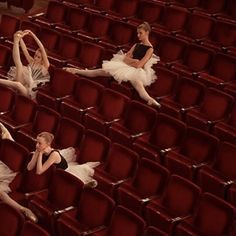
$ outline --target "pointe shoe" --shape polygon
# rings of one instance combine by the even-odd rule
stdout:
[[[98,184],[96,180],[93,180],[88,183],[86,185],[91,188],[95,188]]]
[[[26,217],[27,218],[33,222],[36,223],[38,222],[38,218],[37,217],[30,209],[26,208],[22,208],[21,210]]]
[[[148,102],[148,105],[155,106],[159,108],[161,107],[161,104],[157,102],[153,97],[152,100],[151,98]]]

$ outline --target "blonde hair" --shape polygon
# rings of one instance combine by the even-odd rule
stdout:
[[[36,138],[40,137],[41,138],[45,138],[43,139],[47,142],[46,143],[50,145],[53,141],[54,139],[54,135],[48,132],[42,132],[36,136],[38,137]]]
[[[144,22],[138,26],[137,29],[142,29],[147,32],[151,32],[151,27],[149,23],[148,22]]]

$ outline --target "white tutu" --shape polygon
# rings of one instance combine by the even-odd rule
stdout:
[[[28,93],[31,98],[34,99],[36,96],[36,90],[34,91],[35,88],[37,88],[38,84],[47,82],[51,79],[50,78],[48,71],[44,71],[42,67],[36,64],[30,64],[27,66],[23,66],[23,75],[25,87],[28,89]],[[9,80],[13,80],[14,81],[16,77],[16,67],[14,66],[12,66],[8,72],[8,76]]]
[[[96,180],[93,179],[94,172],[94,168],[98,166],[101,163],[99,162],[89,162],[82,164],[78,164],[76,161],[76,152],[74,148],[72,147],[70,147],[65,149],[59,150],[60,154],[65,158],[68,164],[68,169],[67,167],[66,171],[72,174],[78,178],[85,184],[91,183],[92,182],[96,184]]]
[[[15,177],[17,173],[12,171],[8,166],[1,161],[0,162],[0,190],[1,192],[5,192],[7,193],[11,192],[11,190],[9,186],[9,185],[13,180]]]
[[[119,53],[113,55],[113,58],[109,61],[103,61],[102,67],[103,69],[114,77],[114,79],[120,83],[123,81],[133,81],[138,79],[141,80],[144,86],[148,86],[152,83],[157,79],[157,75],[156,77],[155,72],[152,68],[152,65],[158,63],[156,62],[160,61],[159,57],[155,55],[152,56],[144,66],[143,68],[137,68],[127,65],[123,60],[125,56],[125,54],[121,51],[117,52]]]

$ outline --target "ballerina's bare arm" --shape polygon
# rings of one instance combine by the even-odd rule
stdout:
[[[33,60],[33,58],[29,53],[24,41],[22,37],[20,40],[20,45],[24,55],[28,63],[31,63]]]
[[[144,66],[151,57],[152,57],[153,53],[153,48],[149,48],[144,56],[141,60],[137,60],[139,61],[133,65],[134,67],[139,68],[143,68]]]
[[[54,164],[59,163],[61,160],[61,158],[58,152],[52,152],[47,160],[48,161],[45,161],[42,165],[42,152],[40,152],[37,159],[36,174],[40,174],[39,175],[43,173],[48,169]]]
[[[43,45],[36,35],[31,31],[29,31],[29,33],[34,39],[38,45],[42,55],[43,62],[43,66],[47,69],[49,68],[50,64],[48,59],[47,54]]]
[[[35,168],[35,166],[36,166],[39,153],[40,152],[36,150],[33,154],[33,155],[30,161],[27,166],[27,170],[29,170],[29,171]]]

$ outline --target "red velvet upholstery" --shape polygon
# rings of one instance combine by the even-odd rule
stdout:
[[[55,137],[55,141],[54,145],[58,148],[61,149],[71,147],[78,147],[80,144],[82,137],[84,133],[84,126],[81,124],[75,121],[68,118],[63,117],[59,122],[57,132],[56,130]]]
[[[0,101],[1,99],[0,108],[0,114],[3,114],[9,112],[12,108],[15,96],[15,91],[11,89],[8,87],[1,85],[0,86]]]
[[[42,224],[44,228],[48,229],[51,234],[55,230],[54,226],[56,218],[60,214],[57,210],[62,210],[68,207],[75,206],[79,200],[81,194],[83,189],[84,184],[78,178],[67,172],[61,169],[57,169],[52,178],[52,180],[48,190],[48,194],[35,194],[34,198],[29,202],[29,206],[32,210],[37,216],[39,220],[40,224]]]
[[[11,50],[12,51],[10,47],[0,44],[0,76],[1,74],[6,75],[6,74],[10,67],[10,59],[12,54]]]
[[[80,199],[78,208],[76,212],[76,217],[71,216],[70,212],[62,214],[62,216],[57,220],[57,225],[59,236],[70,235],[72,236],[75,235],[91,234],[109,225],[111,215],[115,204],[114,200],[113,200],[106,195],[95,189],[88,188],[83,191]]]
[[[174,232],[174,227],[187,216],[193,213],[195,207],[199,200],[201,190],[198,186],[187,180],[177,175],[172,175],[163,195],[162,195],[161,199],[155,199],[149,202],[145,209],[145,213],[147,221],[149,225],[153,225],[166,232],[170,235]]]
[[[0,215],[1,219],[0,224],[0,235],[3,236],[15,236],[20,235],[21,230],[24,223],[24,217],[19,211],[5,203],[0,203]]]
[[[147,236],[168,236],[168,234],[153,226],[148,226],[146,230],[144,235]]]
[[[144,220],[140,217],[131,211],[121,206],[118,206],[113,213],[109,227],[94,234],[94,236],[117,236],[122,235],[137,236],[141,236],[143,235],[146,224]]]
[[[137,139],[133,144],[134,149],[140,154],[140,156],[155,160],[159,162],[165,162],[165,154],[177,147],[181,145],[186,131],[186,124],[183,122],[163,113],[159,113],[159,114],[152,130],[151,129],[151,133]]]
[[[166,156],[166,165],[170,172],[182,176],[191,180],[194,179],[198,170],[205,165],[214,162],[217,152],[217,148],[219,144],[219,140],[214,136],[204,131],[192,127],[188,127],[186,135],[182,144],[179,149],[168,152]]]
[[[236,177],[236,173],[235,166],[236,168],[235,159],[236,161],[235,156],[236,146],[232,144],[225,142],[224,141],[221,145],[216,157],[216,159],[213,165],[204,167],[198,172],[197,179],[198,184],[200,185],[203,191],[211,192],[212,193],[223,198],[225,195],[228,187],[235,181]]]
[[[206,90],[205,95],[201,104],[199,108],[195,108],[186,113],[186,123],[191,126],[192,126],[205,130],[210,130],[217,122],[222,121],[227,118],[231,111],[233,103],[233,97],[225,93],[218,89],[212,88],[210,88]]]
[[[119,120],[124,116],[126,106],[129,101],[129,98],[113,90],[109,89],[104,89],[102,96],[101,102],[99,105],[99,107],[87,112],[84,117],[84,123],[87,128],[95,130],[104,134],[106,134],[107,130],[108,129],[110,125]]]
[[[209,193],[204,193],[201,198],[198,206],[193,217],[190,218],[181,223],[177,226],[176,234],[174,234],[178,236],[199,235],[204,235],[209,236],[213,235],[216,236],[225,235],[229,235],[233,221],[234,217],[234,210],[232,206],[226,202],[215,196]]]
[[[53,74],[50,79],[50,83],[47,85],[42,87],[37,91],[36,98],[38,103],[40,104],[56,110],[59,110],[59,108],[61,100],[69,96],[70,95],[72,95],[77,77],[77,76],[64,70],[60,68],[55,68],[53,72]]]
[[[35,150],[35,139],[37,135],[41,132],[45,131],[50,132],[54,134],[56,131],[58,125],[59,117],[60,119],[60,114],[55,111],[44,106],[39,106],[37,110],[32,124],[24,127],[17,131],[15,137],[17,141],[25,146],[31,151]]]
[[[220,122],[215,125],[213,129],[214,136],[215,134],[220,140],[225,141],[236,144],[236,105],[234,104],[233,108],[229,117],[226,121]]]
[[[200,105],[201,102],[206,88],[203,84],[195,80],[188,78],[184,77],[179,80],[174,93],[171,97],[168,97],[161,100],[161,111],[174,117],[184,120],[184,116],[186,112],[195,107]]]
[[[50,234],[48,232],[38,225],[33,223],[29,221],[28,221],[24,223],[23,229],[20,235],[21,236],[50,236]]]
[[[156,114],[157,116],[156,110],[152,108],[149,106],[137,101],[133,100],[128,104],[126,114],[125,112],[124,119],[118,122],[112,124],[109,128],[108,132],[108,136],[115,142],[117,142],[129,146],[127,145],[132,146],[133,141],[138,137],[143,135],[145,133],[150,132],[156,119]]]
[[[14,134],[16,131],[32,122],[35,114],[36,110],[37,103],[31,99],[21,95],[17,95],[15,99],[14,105],[10,113],[0,116],[0,122],[4,124],[11,134]]]
[[[8,6],[9,7],[13,6],[22,8],[24,9],[26,13],[32,8],[34,4],[34,0],[7,0]]]
[[[97,188],[100,190],[113,197],[116,191],[120,184],[130,179],[134,176],[137,166],[138,161],[138,157],[137,153],[136,153],[130,149],[129,149],[124,146],[117,143],[114,143],[111,147],[107,158],[103,166],[99,167],[97,167],[95,172],[94,177],[98,182],[98,184]]]
[[[139,164],[135,175],[133,179],[120,185],[118,189],[116,194],[117,202],[122,205],[130,209],[139,214],[142,214],[143,206],[148,203],[152,198],[156,197],[162,193],[167,182],[169,176],[169,172],[167,169],[156,162],[143,158],[142,157]]]
[[[91,130],[86,130],[81,142],[79,149],[79,151],[77,157],[77,162],[81,164],[88,162],[98,161],[100,162],[104,162],[107,156],[110,146],[110,139],[105,136],[101,134]]]
[[[77,120],[82,121],[83,116],[86,112],[94,107],[98,106],[100,102],[101,97],[104,87],[101,85],[88,79],[80,78],[80,79],[76,81],[74,92],[72,97],[63,99],[63,100],[61,104],[61,112],[64,116]]]

